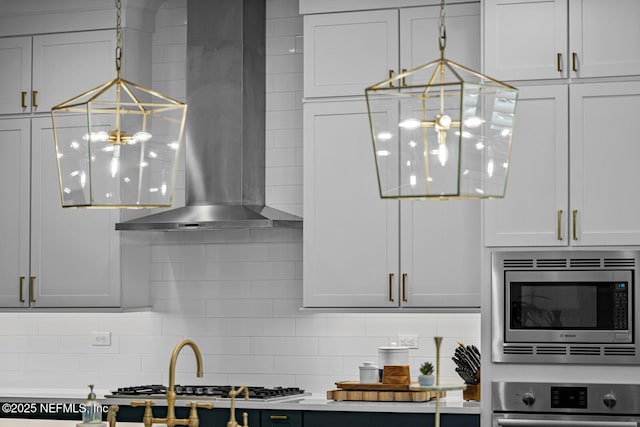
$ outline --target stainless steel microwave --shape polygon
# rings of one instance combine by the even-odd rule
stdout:
[[[492,315],[493,319],[492,358],[495,362],[546,363],[635,364],[640,361],[640,353],[637,342],[638,320],[634,310],[638,305],[635,279],[640,253],[636,251],[543,251],[521,252],[494,252],[492,262]]]

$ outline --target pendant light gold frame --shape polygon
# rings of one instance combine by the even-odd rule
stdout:
[[[116,51],[115,58],[117,77],[112,80],[56,105],[51,110],[57,159],[61,203],[63,207],[104,208],[150,208],[171,207],[185,125],[187,104],[123,79],[121,73],[122,55],[121,1],[117,0]]]
[[[504,197],[508,175],[512,133],[515,117],[518,89],[445,58],[446,30],[444,23],[444,0],[442,0],[440,19],[440,58],[386,79],[365,89],[380,196],[391,199],[471,199]]]

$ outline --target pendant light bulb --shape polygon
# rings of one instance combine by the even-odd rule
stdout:
[[[439,141],[438,154],[438,159],[440,163],[443,167],[447,165],[449,155],[448,150],[448,149],[445,143]],[[440,136],[439,139],[440,141]],[[443,139],[444,141],[444,136]]]

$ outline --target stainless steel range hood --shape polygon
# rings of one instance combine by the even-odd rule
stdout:
[[[117,230],[190,230],[240,228],[262,228],[278,226],[302,228],[302,218],[265,206],[265,30],[266,2],[262,0],[236,0],[230,1],[188,0],[187,47],[187,96],[188,110],[186,126],[186,206],[115,224]]]

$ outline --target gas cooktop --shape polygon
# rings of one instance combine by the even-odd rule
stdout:
[[[212,399],[229,399],[229,392],[233,386],[228,385],[222,386],[196,385],[175,385],[175,391],[178,398],[183,397],[191,399],[195,398]],[[249,400],[258,401],[269,401],[289,399],[298,396],[311,395],[298,387],[275,387],[271,388],[254,386],[249,386]],[[121,387],[104,397],[132,398],[156,398],[163,399],[166,395],[167,387],[163,385],[145,385],[141,386]],[[236,398],[239,399],[244,399],[244,392]],[[234,386],[236,390],[240,386]]]

